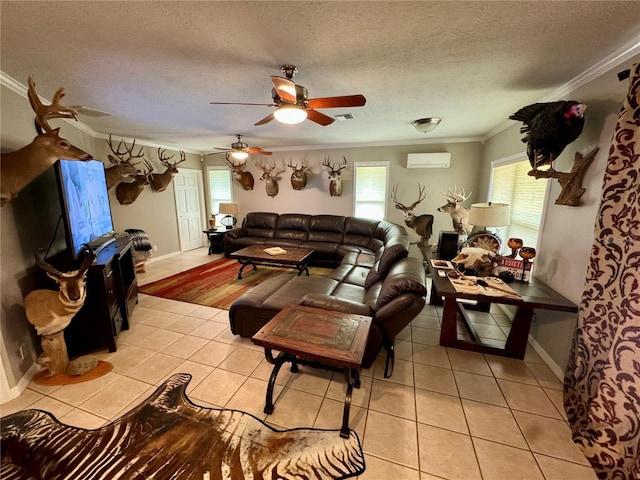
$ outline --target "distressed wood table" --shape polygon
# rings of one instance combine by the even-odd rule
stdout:
[[[230,254],[230,258],[236,258],[241,266],[238,273],[238,279],[242,279],[242,273],[245,267],[251,265],[255,271],[259,265],[279,267],[294,268],[298,270],[298,276],[305,272],[309,276],[308,262],[314,251],[310,249],[287,247],[285,254],[273,255],[265,252],[265,248],[271,248],[265,245],[253,245],[248,247],[238,250]]]

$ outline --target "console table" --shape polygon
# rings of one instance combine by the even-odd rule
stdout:
[[[228,229],[225,227],[217,227],[207,230],[203,230],[203,233],[207,235],[210,245],[208,251],[209,255],[216,253],[222,253],[224,250],[224,238]]]
[[[426,261],[432,278],[430,299],[429,303],[433,305],[443,305],[443,313],[440,345],[450,347],[519,359],[524,358],[530,328],[533,316],[534,309],[543,309],[576,313],[578,309],[577,305],[555,291],[547,285],[533,277],[529,283],[516,282],[508,285],[522,297],[518,298],[468,294],[457,292],[447,277],[438,275],[439,268],[432,266],[430,261]],[[481,341],[467,315],[467,306],[459,300],[469,300],[476,301],[480,306],[492,303],[514,305],[517,309],[504,349],[486,344]],[[456,324],[459,313],[472,340],[459,339],[457,335]]]

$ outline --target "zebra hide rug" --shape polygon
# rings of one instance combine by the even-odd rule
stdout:
[[[240,479],[343,479],[361,474],[366,467],[358,435],[352,430],[348,439],[340,438],[338,430],[294,429],[283,431],[275,430],[248,413],[235,410],[205,408],[191,403],[184,393],[192,375],[182,373],[172,376],[145,402],[114,422],[93,431],[61,424],[49,413],[38,410],[26,410],[1,418],[1,459],[0,476],[3,480],[22,479],[97,479],[191,479],[195,480]]]

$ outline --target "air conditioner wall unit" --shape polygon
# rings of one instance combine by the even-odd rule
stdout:
[[[441,153],[411,153],[407,155],[407,168],[450,168],[451,153],[447,152]]]

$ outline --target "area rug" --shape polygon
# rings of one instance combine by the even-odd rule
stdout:
[[[291,273],[296,271],[291,269],[260,266],[255,270],[248,268],[244,270],[242,279],[237,279],[240,264],[235,259],[222,259],[209,263],[140,287],[138,292],[160,297],[228,310],[233,302],[245,292],[251,288],[263,282],[271,276],[285,272]],[[310,275],[328,275],[333,269],[318,267],[309,267]]]
[[[25,410],[2,418],[0,443],[2,454],[0,476],[3,480],[24,479],[187,479],[191,480],[254,479],[344,479],[364,473],[365,463],[359,438],[353,429],[347,439],[341,438],[338,430],[303,429],[275,430],[250,414],[235,410],[207,408],[195,405],[184,394],[192,375],[182,373],[173,375],[143,403],[109,425],[93,430],[87,430],[59,423],[51,414],[38,410]]]

